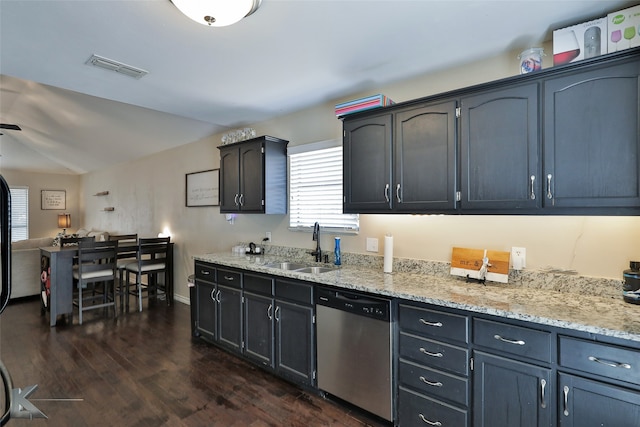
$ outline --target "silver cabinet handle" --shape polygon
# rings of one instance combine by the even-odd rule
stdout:
[[[244,206],[244,194],[240,194],[239,197],[239,204],[240,206]]]
[[[620,368],[631,369],[631,365],[626,363],[621,363],[613,361],[609,361],[592,356],[588,356],[588,360],[609,366],[615,368]]]
[[[546,408],[546,400],[545,396],[546,388],[546,381],[545,379],[541,379],[540,381],[541,391],[541,406],[542,408]]]
[[[386,184],[385,186],[384,193],[386,202],[390,202],[389,194],[389,190],[390,188],[389,184]]]
[[[433,357],[443,357],[443,353],[439,352],[437,353],[433,353],[428,351],[422,347],[418,350],[420,350],[420,352],[426,355]]]
[[[279,313],[280,309],[280,306],[278,306],[277,308],[276,306],[275,313],[275,317],[276,321],[280,321]]]
[[[547,177],[547,197],[548,199],[552,199],[553,197],[551,189],[552,174],[548,174]]]
[[[396,198],[398,203],[401,203],[402,201],[401,195],[400,193],[401,189],[401,185],[399,184],[397,184],[396,191]]]
[[[234,277],[232,276],[224,276],[224,279],[228,281],[233,281],[234,279]]]
[[[207,270],[202,270],[201,269],[200,274],[204,276],[207,276],[211,273]]]
[[[427,321],[422,318],[420,318],[419,321],[423,324],[429,326],[437,327],[441,327],[444,325],[440,322],[431,322]]]
[[[212,289],[210,296],[213,301],[216,301],[215,296],[215,294],[214,296],[216,290],[214,289],[216,288]]]
[[[423,376],[420,376],[419,379],[424,383],[430,386],[437,387],[442,387],[443,385],[443,383],[439,382],[432,382],[428,380]]]
[[[436,426],[442,426],[442,423],[438,421],[433,421],[433,422],[425,418],[423,414],[419,413],[419,416],[421,420],[425,423],[429,425]]]
[[[237,206],[239,205],[238,200],[239,194],[235,194],[234,200],[234,204]]]
[[[499,335],[495,334],[497,335],[494,335],[494,338],[503,342],[505,342],[511,344],[520,345],[524,345],[526,344],[525,341],[521,340],[512,340],[504,338]]]
[[[220,303],[221,301],[220,297],[221,291],[219,290],[218,289],[215,300],[218,302],[216,303]]]
[[[568,400],[569,388],[568,386],[564,386],[563,388],[564,400],[564,409],[563,413],[566,417],[567,416],[569,415],[568,406]]]
[[[535,179],[535,175],[531,175],[530,178],[530,198],[531,200],[535,200],[536,199],[535,192],[534,184],[536,177]]]
[[[269,320],[272,320],[273,318],[272,314],[273,306],[274,305],[270,304],[267,311],[267,316]]]

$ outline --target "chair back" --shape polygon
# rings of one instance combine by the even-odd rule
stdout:
[[[60,240],[60,247],[71,246],[77,246],[82,242],[90,242],[95,241],[94,237],[85,236],[87,237],[61,237]]]
[[[117,256],[118,241],[114,240],[102,241],[98,242],[93,239],[78,242],[78,279],[85,283],[101,280],[115,280],[115,276]]]
[[[117,255],[117,259],[122,262],[118,262],[118,267],[123,269],[127,262],[131,262],[135,260],[137,256],[138,248],[138,237],[137,233],[135,234],[109,235],[109,240],[118,241]]]
[[[156,238],[140,238],[138,242],[138,252],[137,256],[138,266],[138,271],[142,272],[151,270],[158,271],[166,269],[166,264],[168,256],[170,237],[158,237]]]

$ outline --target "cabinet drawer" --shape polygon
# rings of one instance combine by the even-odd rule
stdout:
[[[640,352],[637,350],[561,336],[559,342],[560,365],[566,367],[586,372],[636,384],[640,384]]]
[[[416,364],[408,361],[401,360],[399,368],[399,380],[402,385],[406,385],[419,391],[436,397],[449,400],[464,406],[468,406],[467,395],[468,397],[468,379],[463,378],[451,375],[425,367]]]
[[[218,268],[217,271],[217,283],[225,285],[236,288],[240,289],[242,284],[241,279],[242,276],[240,272]]]
[[[308,305],[313,305],[313,285],[305,283],[276,279],[275,284],[275,291],[274,293],[276,298],[284,299],[301,303]]]
[[[195,262],[195,277],[198,279],[207,280],[205,281],[215,282],[215,274],[216,270],[213,265],[207,264],[200,262]]]
[[[273,279],[269,277],[264,276],[260,276],[244,273],[243,276],[243,286],[244,290],[267,296],[272,296],[273,292]]]
[[[474,319],[474,323],[473,340],[474,344],[489,348],[501,353],[507,353],[545,362],[550,362],[550,344],[551,334],[547,332],[480,319]]]
[[[464,316],[427,309],[404,305],[400,305],[399,312],[399,320],[400,328],[404,331],[411,331],[423,336],[427,336],[437,338],[443,338],[449,340],[454,340],[468,343],[468,317]]]
[[[408,427],[434,425],[445,427],[464,427],[468,425],[468,412],[466,411],[414,392],[400,386],[398,400],[399,426]]]
[[[468,375],[468,368],[469,354],[467,349],[462,348],[432,340],[404,333],[400,333],[400,354],[401,356],[427,366],[436,368],[440,368],[466,376]]]

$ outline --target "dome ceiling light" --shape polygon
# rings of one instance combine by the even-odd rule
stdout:
[[[204,25],[221,27],[231,25],[252,14],[259,8],[262,0],[171,0],[172,3],[185,15],[194,21]]]

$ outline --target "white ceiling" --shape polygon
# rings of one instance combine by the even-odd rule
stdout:
[[[0,168],[63,173],[84,173],[188,143],[225,130],[238,128],[362,91],[375,92],[380,85],[549,41],[554,29],[598,17],[638,2],[579,0],[444,1],[428,0],[263,0],[258,12],[230,27],[205,27],[186,18],[167,0],[0,0],[0,122],[18,124],[23,131],[0,130]],[[84,64],[93,53],[149,71],[148,75],[138,80]]]

